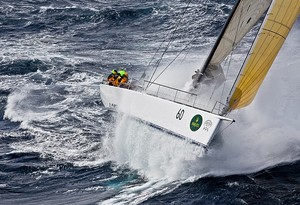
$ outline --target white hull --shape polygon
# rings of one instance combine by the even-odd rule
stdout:
[[[100,87],[100,92],[103,103],[107,107],[140,119],[150,123],[168,131],[203,146],[208,146],[218,129],[219,125],[222,120],[231,120],[220,116],[189,106],[156,97],[151,95],[127,89],[101,84]]]

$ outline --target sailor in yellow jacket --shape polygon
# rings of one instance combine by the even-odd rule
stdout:
[[[118,72],[117,72],[114,68],[109,76],[108,75],[107,81],[109,85],[111,85],[115,86],[115,82],[119,76]]]
[[[115,82],[115,86],[121,86],[127,83],[128,81],[128,74],[124,69],[120,69],[122,70],[118,71],[118,76]]]

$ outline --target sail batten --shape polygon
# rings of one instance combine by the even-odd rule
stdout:
[[[229,102],[229,110],[242,108],[250,104],[254,98],[258,90],[284,42],[294,23],[298,17],[300,8],[300,0],[273,0],[272,4],[266,16],[262,26],[251,50],[247,58],[238,82]]]
[[[262,68],[266,67],[272,60],[270,57],[269,59],[270,53],[267,58],[262,61],[261,58],[263,58],[263,55],[259,56],[256,60],[253,58],[251,62],[249,62],[249,66],[255,67],[259,69],[255,69],[249,71],[248,76],[251,78],[249,78],[242,83],[243,84],[244,84],[247,86],[249,86],[249,81],[253,83],[255,82],[253,81],[252,80],[252,76],[255,75],[256,71],[256,70],[260,70],[260,72],[257,72],[258,77],[259,76],[262,74],[264,74]],[[258,48],[258,50],[263,49],[265,49],[260,51],[261,53],[265,53],[274,49],[277,50],[281,48],[280,44],[274,44],[274,37],[268,40],[270,41],[268,43],[266,38],[262,40],[264,41],[266,46],[264,48],[261,46],[265,45],[263,44]],[[269,29],[261,29],[265,31],[265,32],[267,31],[269,35],[272,33],[277,35],[285,39],[285,37],[281,35],[277,32],[268,30]],[[253,65],[252,65],[253,63],[257,63]]]

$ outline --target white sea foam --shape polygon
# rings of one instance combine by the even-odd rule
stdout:
[[[146,176],[151,179],[161,179],[163,178],[171,181],[179,179],[184,179],[190,176],[187,169],[197,158],[203,156],[203,149],[200,147],[178,139],[162,131],[144,124],[144,123],[134,120],[126,116],[120,117],[116,131],[116,136],[114,142],[114,149],[115,153],[114,160],[121,164],[125,164],[140,171],[142,175]]]
[[[7,187],[7,184],[0,184],[0,188],[4,188]]]
[[[31,78],[27,78],[27,84],[15,87],[8,97],[4,117],[12,121],[21,123],[21,127],[27,130],[28,134],[34,136],[34,139],[14,143],[10,146],[15,150],[12,152],[35,152],[40,153],[42,157],[51,157],[57,160],[61,160],[72,163],[77,166],[98,166],[109,161],[107,150],[111,150],[108,146],[112,144],[108,142],[110,133],[109,128],[102,119],[103,114],[106,110],[101,109],[98,104],[93,102],[98,100],[99,92],[98,87],[94,87],[99,83],[99,77],[82,73],[73,75],[64,82],[58,82],[52,85],[45,85],[28,82]],[[84,106],[86,102],[89,106]],[[103,141],[100,140],[103,135]]]
[[[17,89],[8,97],[7,102],[6,109],[4,114],[4,118],[9,119],[14,122],[22,122],[21,126],[24,128],[27,128],[28,122],[35,119],[48,117],[49,112],[46,116],[45,113],[39,113],[34,111],[30,109],[28,109],[28,105],[26,104],[25,100],[28,96],[28,92],[33,88],[31,86],[27,85],[28,86],[23,86],[22,91],[21,89]]]

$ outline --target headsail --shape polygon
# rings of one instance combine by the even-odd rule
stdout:
[[[221,64],[234,48],[241,40],[250,30],[264,13],[270,5],[272,0],[239,0],[234,8],[223,29],[223,30],[218,38],[216,43],[205,63],[201,70],[196,71],[196,73],[193,77],[193,82],[194,88],[201,81],[207,79],[212,79],[223,75],[223,72],[221,68]],[[204,76],[204,78],[201,77]]]
[[[229,110],[241,108],[250,104],[254,98],[267,73],[279,51],[299,14],[300,10],[300,0],[273,0],[270,8],[267,13],[266,17],[250,52],[242,69],[241,75],[229,102]]]

